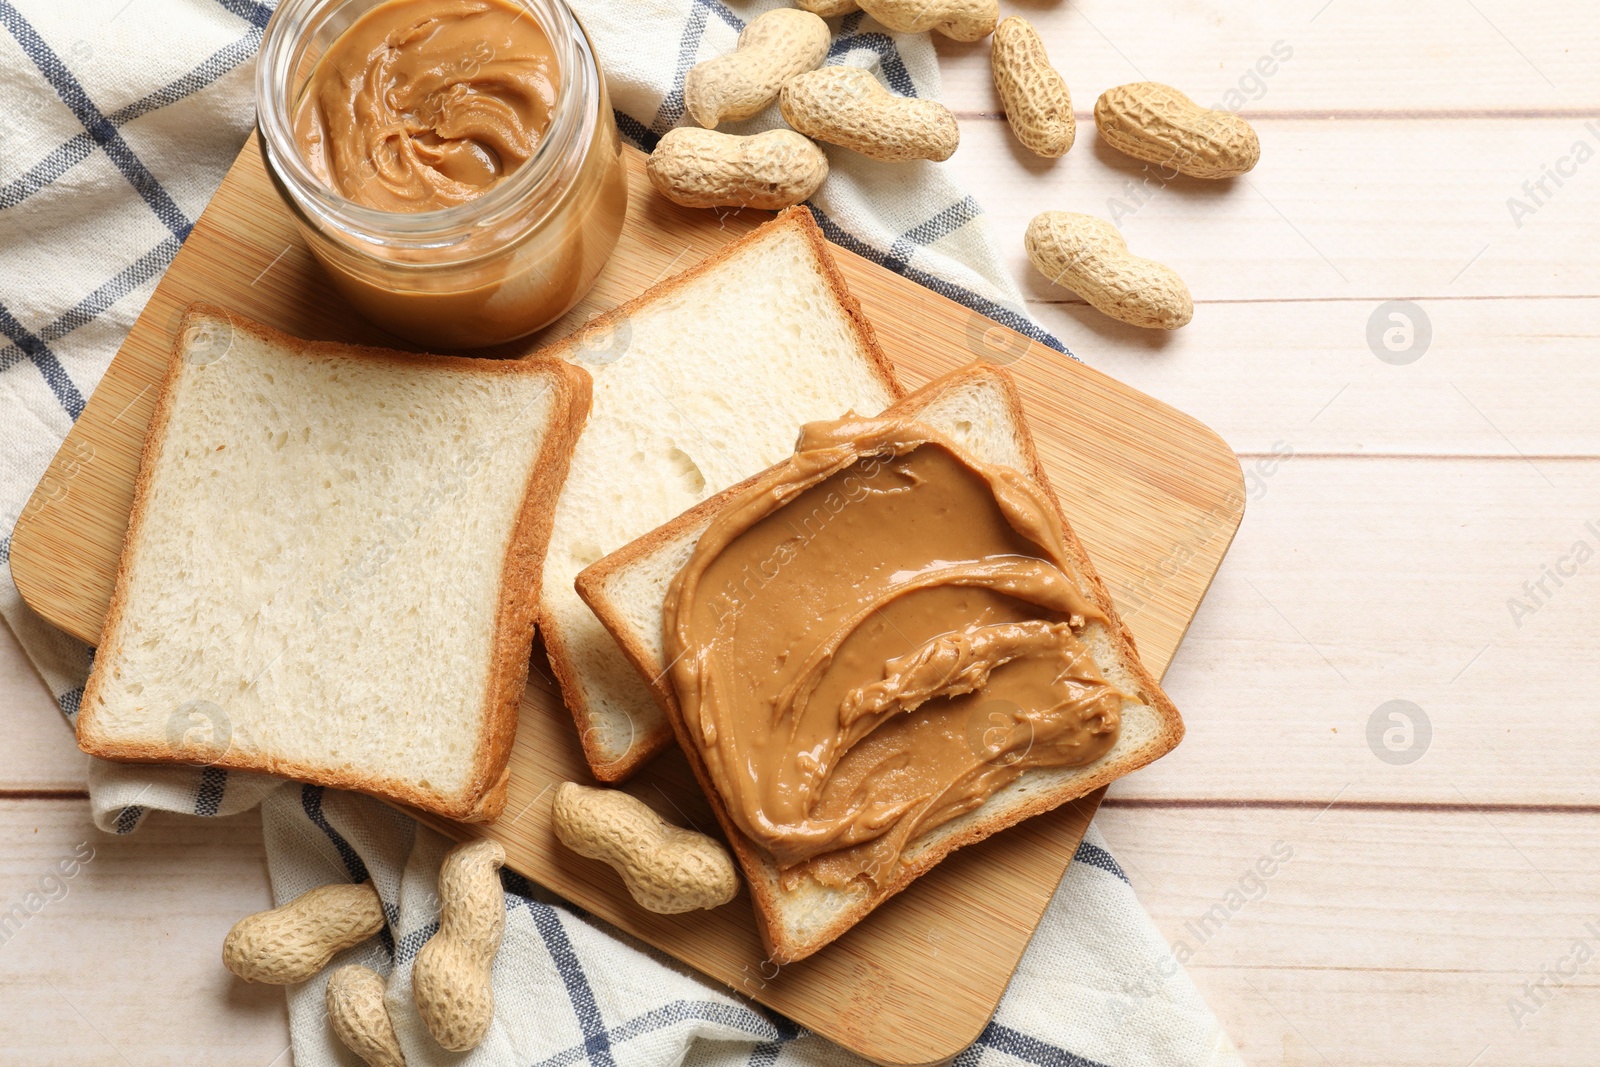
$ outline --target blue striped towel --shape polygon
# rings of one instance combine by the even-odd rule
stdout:
[[[251,63],[271,8],[255,0],[0,0],[0,441],[0,609],[72,720],[92,653],[28,612],[9,577],[9,537],[34,485],[245,138],[252,122]],[[123,766],[93,761],[89,781],[94,818],[108,832],[131,833],[150,809],[216,816],[261,807],[274,895],[281,902],[330,881],[375,881],[390,919],[386,933],[334,962],[363,962],[390,976],[390,1004],[410,1063],[564,1067],[856,1063],[847,1052],[714,986],[507,871],[505,943],[493,970],[498,1016],[483,1046],[465,1057],[443,1054],[426,1035],[410,1002],[410,964],[436,925],[435,873],[447,842],[388,807],[364,797],[213,768]],[[993,1021],[958,1065],[1013,1063],[1043,1067],[1237,1065],[1232,1045],[1137,902],[1120,868],[1091,828]],[[830,238],[1059,350],[1065,348],[1029,320],[976,205],[936,164],[883,165],[831,148],[832,174],[813,204]],[[730,8],[718,0],[577,0],[598,47],[623,132],[642,148],[683,120],[682,76],[696,61],[731,49],[743,22],[773,5],[765,0]],[[940,83],[933,48],[925,36],[890,34],[859,13],[840,17],[828,62],[869,67],[899,94],[937,97]],[[355,1063],[326,1027],[321,978],[287,990],[295,1060],[302,1067]],[[733,128],[749,133],[779,124],[771,112]]]

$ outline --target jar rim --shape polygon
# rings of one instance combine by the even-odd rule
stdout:
[[[279,180],[291,188],[295,208],[350,238],[368,243],[416,248],[448,248],[525,215],[531,205],[591,143],[597,118],[595,105],[600,97],[599,72],[586,33],[565,0],[507,0],[527,9],[547,36],[556,57],[559,82],[549,127],[531,157],[484,194],[459,204],[424,212],[393,212],[366,206],[340,195],[313,172],[296,143],[293,121],[298,86],[295,77],[311,38],[339,13],[356,6],[358,15],[385,0],[281,0],[264,31],[256,72],[257,125],[269,165]]]

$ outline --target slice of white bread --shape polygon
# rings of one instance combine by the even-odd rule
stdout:
[[[146,440],[115,592],[78,718],[79,744],[91,754],[117,760],[204,763],[359,790],[466,821],[492,820],[504,806],[507,767],[529,660],[541,563],[557,495],[589,403],[589,375],[557,359],[499,360],[428,356],[298,340],[220,309],[194,305],[184,319]]]
[[[572,711],[591,771],[602,781],[621,781],[672,741],[671,727],[633,668],[572,586],[579,571],[709,496],[775,463],[789,453],[801,425],[848,409],[876,414],[902,393],[857,303],[845,287],[820,232],[807,209],[795,207],[688,271],[594,321],[543,352],[588,365],[594,376],[593,406],[560,497],[546,561],[539,625],[567,706]]]
[[[1109,753],[1086,766],[1030,769],[976,809],[911,841],[898,872],[874,893],[861,886],[831,889],[807,877],[792,891],[783,888],[772,860],[737,829],[708,778],[700,753],[686,732],[663,657],[663,607],[668,587],[719,510],[743,484],[709,500],[582,572],[576,587],[625,650],[667,714],[747,877],[766,949],[774,963],[788,963],[814,953],[956,849],[1081,796],[1164,755],[1181,740],[1184,726],[1176,709],[1140,661],[1133,641],[1064,515],[1062,521],[1071,578],[1105,614],[1110,624],[1091,622],[1081,635],[1103,675],[1125,694],[1119,737]],[[1031,477],[1061,510],[1028,434],[1014,383],[1004,370],[977,362],[936,380],[892,406],[887,414],[915,419],[942,433],[984,463],[1009,466]]]

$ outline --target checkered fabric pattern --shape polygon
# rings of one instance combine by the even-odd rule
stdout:
[[[247,0],[0,0],[0,437],[0,610],[49,684],[69,721],[75,717],[93,652],[34,617],[18,596],[9,571],[10,534],[35,484],[251,128],[253,58],[272,9]],[[621,1067],[859,1063],[851,1054],[699,978],[509,872],[505,875],[507,935],[493,972],[498,1014],[484,1045],[464,1057],[443,1054],[424,1032],[410,1000],[410,964],[437,925],[435,876],[446,841],[370,798],[214,768],[131,767],[93,761],[89,772],[96,823],[109,832],[131,833],[151,809],[214,817],[261,807],[274,894],[282,902],[327,881],[375,881],[390,922],[383,934],[334,962],[364,962],[390,977],[390,1006],[410,1064]],[[1120,868],[1092,829],[1071,866],[994,1020],[956,1063],[1060,1066],[1237,1064],[1232,1046],[1139,906]],[[994,319],[1065,353],[1064,347],[1028,319],[975,203],[935,164],[885,165],[829,148],[832,173],[811,205],[830,238],[974,309],[974,345]],[[683,120],[682,79],[694,62],[730,50],[744,22],[775,4],[769,0],[730,7],[718,0],[575,0],[602,59],[620,127],[642,149]],[[927,37],[890,34],[859,13],[839,18],[828,62],[868,67],[901,95],[938,96],[938,67]],[[327,1029],[320,978],[288,990],[295,1061],[302,1067],[356,1063]],[[731,129],[751,133],[780,124],[774,109]]]

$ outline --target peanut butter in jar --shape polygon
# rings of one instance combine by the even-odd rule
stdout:
[[[587,292],[615,245],[626,213],[626,179],[616,127],[596,61],[580,25],[560,0],[284,0],[267,29],[258,74],[258,111],[265,161],[311,248],[341,292],[369,319],[393,333],[435,349],[481,347],[522,337],[558,318]]]
[[[560,75],[551,42],[526,9],[506,0],[387,0],[363,14],[331,44],[301,91],[294,115],[295,142],[306,161],[324,183],[355,203],[390,212],[422,212],[454,207],[483,195],[527,162],[544,139],[555,107]]]

